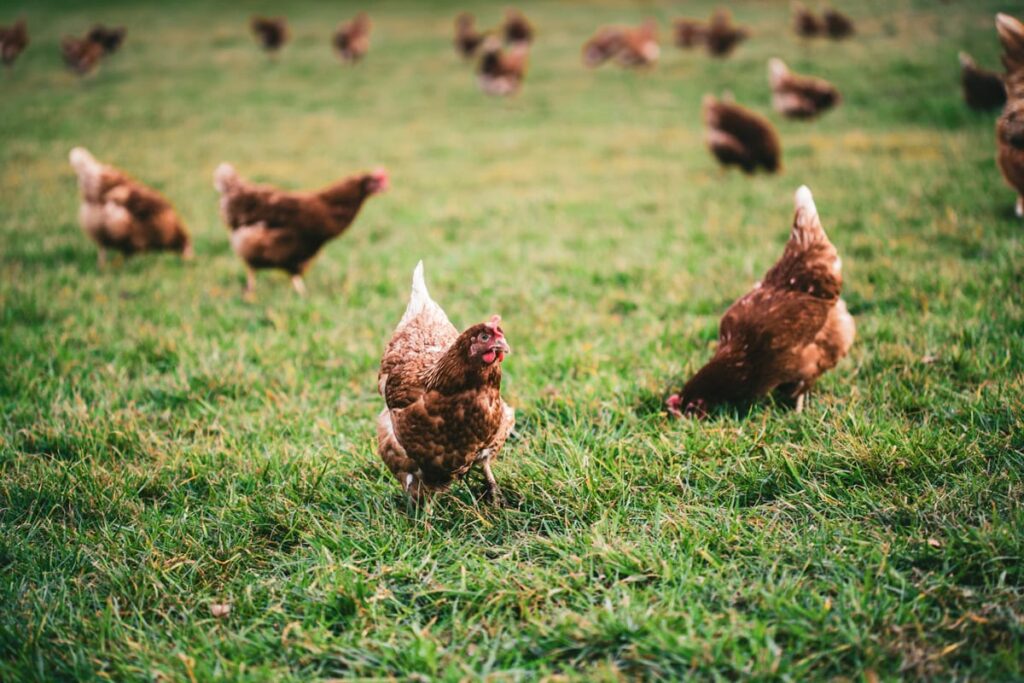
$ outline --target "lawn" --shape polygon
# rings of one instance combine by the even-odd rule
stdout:
[[[522,2],[539,33],[524,91],[514,100],[487,99],[451,48],[451,21],[460,9],[472,9],[485,26],[501,19],[502,4],[366,2],[375,23],[370,55],[355,69],[330,54],[329,33],[361,7],[347,3],[110,3],[11,0],[0,11],[0,24],[25,15],[33,42],[0,83],[0,680],[301,680],[357,677],[522,680],[540,679],[885,680],[904,677],[992,681],[1024,678],[1024,227],[994,164],[994,114],[971,113],[959,95],[957,51],[965,48],[990,69],[999,66],[994,12],[1024,13],[1024,3],[987,0],[842,2],[860,30],[849,42],[801,42],[791,32],[788,2],[735,1],[734,14],[756,34],[727,61],[678,50],[667,39],[672,17],[709,14],[715,2]],[[438,498],[430,517],[411,509],[376,454],[377,372],[381,352],[404,308],[414,265],[421,258],[432,294],[461,328],[500,312],[514,354],[505,361],[504,397],[517,409],[518,427],[494,469],[508,499],[503,509],[475,503],[478,477]],[[721,313],[773,264],[788,238],[794,189],[807,183],[844,262],[844,294],[859,330],[851,355],[817,385],[803,414],[769,401],[701,421],[668,422],[661,401],[711,355]],[[224,160],[254,180],[299,190],[383,164],[391,173],[392,191],[370,200],[350,231],[326,248],[307,276],[308,297],[297,297],[281,273],[262,273],[254,303],[242,298],[243,272],[220,219],[211,173]],[[146,254],[97,268],[95,247],[77,226],[77,186],[66,155],[77,144],[157,188],[173,200],[195,238],[196,260]],[[783,172],[755,178],[719,169],[703,145],[700,97],[724,90],[774,121],[783,140]],[[662,60],[650,73],[582,69],[579,47],[600,23],[636,22],[650,15],[661,22]],[[770,111],[765,62],[773,56],[838,84],[845,102],[818,122],[786,122]],[[98,20],[128,25],[126,45],[86,81],[63,70],[57,43]],[[246,25],[253,12],[288,14],[294,39],[275,61],[258,52]]]

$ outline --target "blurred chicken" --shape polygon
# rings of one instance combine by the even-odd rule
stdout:
[[[800,2],[793,3],[793,13],[794,29],[797,34],[802,37],[813,37],[821,35],[825,32],[825,28],[823,20],[816,15]]]
[[[702,21],[684,18],[673,21],[675,43],[677,47],[684,48],[693,48],[705,41],[707,34],[708,28]]]
[[[414,502],[426,499],[429,494],[444,490],[479,462],[487,483],[486,495],[493,502],[500,502],[500,491],[491,468],[514,424],[514,411],[501,399],[502,360],[511,352],[496,314],[487,322],[473,325],[460,334],[427,292],[421,262],[416,266],[409,304],[383,354],[377,385],[386,405],[377,418],[378,454]]]
[[[669,397],[666,407],[672,416],[705,417],[710,409],[718,405],[743,403],[762,397],[776,390],[795,400],[797,413],[802,410],[805,396],[823,373],[835,367],[851,347],[855,334],[854,321],[840,295],[842,283],[841,260],[823,229],[810,190],[804,185],[795,194],[796,213],[790,238],[780,259],[750,292],[732,304],[720,321],[718,346],[712,359],[686,383],[682,391]]]
[[[0,59],[6,67],[10,68],[28,45],[29,41],[26,22],[23,18],[10,26],[0,26]]]
[[[534,30],[531,24],[522,12],[516,9],[507,9],[506,14],[502,29],[506,45],[513,47],[532,43],[534,36]]]
[[[996,19],[997,31],[1003,47],[1002,61],[1006,69],[1005,83],[1007,99],[1006,105],[996,124],[997,140],[997,162],[1007,183],[1017,192],[1016,213],[1017,217],[1024,217],[1024,24],[1012,16],[1000,13]]]
[[[161,194],[145,186],[114,167],[99,163],[85,148],[77,147],[70,151],[70,162],[77,175],[81,198],[79,220],[82,228],[99,246],[98,262],[102,268],[106,259],[106,249],[114,249],[126,255],[147,251],[166,250],[178,252],[185,258],[192,257],[192,245],[187,231],[171,205]]]
[[[503,49],[495,38],[492,37],[486,40],[481,50],[482,55],[478,69],[478,80],[481,90],[490,95],[505,96],[517,93],[521,87],[526,72],[529,50],[528,43],[520,43]]]
[[[781,150],[778,136],[769,121],[760,115],[735,103],[728,96],[720,100],[711,95],[706,95],[703,100],[703,115],[706,127],[706,137],[710,152],[725,166],[738,165],[748,174],[753,173],[760,167],[769,172],[776,172],[781,166]]]
[[[660,51],[656,34],[657,28],[654,20],[649,20],[637,27],[603,27],[584,45],[583,52],[584,65],[596,67],[613,57],[623,67],[644,67],[652,65],[657,61]]]
[[[737,26],[733,23],[731,13],[724,9],[719,9],[714,12],[705,36],[705,43],[710,54],[716,57],[726,57],[730,55],[738,44],[749,38],[749,30]]]
[[[99,43],[92,41],[88,37],[82,38],[71,36],[65,36],[61,42],[61,49],[63,60],[66,66],[80,76],[86,76],[96,71],[105,53],[103,46]]]
[[[800,119],[808,119],[813,118],[837,105],[841,99],[838,90],[830,83],[823,79],[799,75],[791,72],[779,58],[773,58],[769,63],[769,81],[772,91],[772,105],[775,110],[786,117]]]
[[[964,98],[970,108],[978,110],[989,110],[1003,107],[1006,102],[1006,90],[1001,76],[997,73],[980,68],[966,52],[959,52],[959,59],[961,70],[961,81]]]
[[[230,241],[233,249],[247,264],[246,292],[251,295],[255,289],[255,269],[275,268],[289,272],[293,286],[300,295],[306,293],[302,276],[322,247],[345,231],[350,226],[367,198],[389,188],[388,173],[382,169],[366,174],[354,175],[318,191],[308,192],[288,192],[264,185],[256,185],[241,178],[230,164],[222,163],[214,173],[214,186],[221,196],[220,206],[223,219],[231,231]]]
[[[110,55],[116,52],[123,43],[126,33],[126,29],[122,27],[109,28],[101,24],[97,24],[92,27],[87,35],[88,39],[103,46],[104,55]]]
[[[369,48],[369,37],[371,26],[371,22],[366,13],[361,12],[349,22],[341,25],[337,28],[333,38],[333,44],[336,52],[344,61],[354,63],[360,61],[365,55]]]
[[[838,11],[831,9],[827,9],[823,14],[826,32],[830,38],[837,39],[842,39],[854,34],[855,30],[854,25],[851,19]]]
[[[251,22],[251,28],[263,49],[269,53],[275,53],[282,48],[288,39],[289,35],[286,19],[282,17],[271,18],[261,17],[252,17]]]
[[[474,56],[483,43],[486,37],[486,33],[477,31],[475,27],[475,19],[473,15],[467,12],[463,12],[456,17],[455,24],[455,36],[454,43],[457,53],[464,59],[469,59]]]

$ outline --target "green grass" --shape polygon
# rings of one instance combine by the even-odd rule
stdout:
[[[305,680],[324,677],[543,678],[829,679],[917,678],[1007,680],[1024,678],[1024,231],[994,164],[994,116],[970,113],[959,98],[956,52],[964,47],[990,68],[998,64],[993,12],[1024,9],[993,0],[847,2],[861,33],[848,43],[800,43],[791,35],[786,3],[731,2],[757,36],[724,63],[663,45],[663,62],[651,73],[582,70],[578,47],[599,23],[656,18],[708,14],[713,1],[685,3],[520,3],[540,29],[525,90],[509,102],[486,99],[450,49],[450,19],[464,7],[495,23],[501,6],[375,2],[373,49],[364,65],[344,69],[329,52],[328,34],[356,5],[260,3],[263,12],[288,11],[295,40],[273,64],[256,50],[246,28],[250,7],[198,2],[154,5],[25,2],[4,6],[0,22],[25,13],[32,46],[2,83],[0,126],[0,679]],[[518,410],[518,435],[494,469],[511,501],[504,510],[478,506],[462,484],[438,501],[430,522],[410,512],[375,452],[376,373],[381,351],[404,307],[412,269],[422,257],[432,292],[459,326],[500,313],[515,354],[505,362],[505,396]],[[660,410],[663,395],[710,357],[719,315],[776,260],[789,233],[794,189],[809,183],[828,231],[845,261],[845,293],[859,330],[851,356],[819,383],[804,415],[767,403],[702,422],[667,423]],[[243,274],[218,216],[211,171],[225,159],[254,179],[299,189],[382,164],[392,171],[393,191],[370,201],[350,232],[327,247],[306,278],[311,296],[299,300],[279,273],[261,276],[255,305],[241,300]],[[97,271],[94,247],[78,229],[76,186],[66,154],[78,144],[167,193],[196,237],[197,260],[145,255]],[[818,123],[776,122],[784,145],[784,172],[754,179],[718,170],[703,146],[698,103],[705,92],[732,89],[738,100],[768,114],[766,60],[773,55],[839,84],[846,102]],[[127,44],[95,77],[80,83],[59,65],[58,39],[97,20],[129,25]],[[229,616],[212,617],[211,604],[230,603]]]

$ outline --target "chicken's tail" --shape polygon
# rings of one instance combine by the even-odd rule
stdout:
[[[791,240],[801,247],[806,247],[823,239],[827,239],[811,191],[805,184],[796,190],[794,202],[795,206],[795,216],[791,236]]]
[[[1024,23],[1007,14],[999,13],[996,18],[997,31],[1004,50],[1003,61],[1008,72],[1012,75],[1016,72],[1024,70]]]
[[[774,89],[780,87],[783,81],[789,74],[789,70],[785,63],[780,58],[772,58],[769,62],[769,78],[770,86]]]
[[[969,54],[961,50],[958,54],[959,63],[962,68],[972,68],[975,66],[975,62]]]
[[[405,312],[399,324],[399,328],[403,326],[412,319],[416,317],[425,310],[436,305],[431,298],[425,282],[423,262],[420,260],[414,270],[410,298]]]
[[[218,193],[222,194],[228,194],[238,187],[241,183],[240,179],[234,167],[230,164],[225,162],[220,164],[215,171],[214,176],[214,186]]]
[[[89,151],[82,147],[75,147],[70,151],[69,158],[70,163],[78,176],[83,180],[98,175],[102,170],[102,165],[93,157]]]

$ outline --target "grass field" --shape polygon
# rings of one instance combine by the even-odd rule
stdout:
[[[336,677],[532,680],[554,674],[582,680],[679,678],[784,680],[929,678],[992,681],[1024,678],[1024,232],[994,163],[994,115],[971,113],[960,99],[956,53],[965,48],[991,69],[999,65],[993,13],[1024,14],[1024,4],[986,0],[842,2],[861,30],[847,43],[800,43],[790,32],[788,2],[732,1],[733,12],[757,34],[727,62],[663,45],[663,60],[650,74],[580,68],[579,45],[602,23],[658,18],[709,14],[714,2],[523,2],[540,31],[524,92],[514,100],[486,99],[450,47],[451,17],[471,8],[485,25],[500,19],[501,5],[374,2],[373,51],[358,68],[343,68],[329,52],[330,31],[359,8],[345,3],[172,3],[143,5],[14,0],[3,7],[0,24],[25,14],[33,44],[2,82],[0,128],[0,680],[302,680]],[[404,308],[412,269],[422,257],[432,293],[459,326],[500,313],[515,353],[505,363],[504,394],[518,410],[518,434],[494,469],[510,500],[503,510],[475,504],[476,480],[439,499],[430,522],[411,512],[375,452],[376,374],[382,348]],[[667,422],[662,397],[710,357],[721,312],[776,260],[789,233],[794,189],[811,186],[826,228],[845,261],[845,297],[859,326],[851,356],[819,383],[803,415],[770,402],[701,422]],[[391,170],[393,191],[371,200],[349,233],[327,247],[306,278],[310,296],[298,299],[280,273],[261,275],[255,304],[242,301],[243,274],[218,215],[211,171],[225,159],[256,180],[302,189],[382,164]],[[97,270],[95,249],[76,225],[77,189],[66,154],[77,144],[160,189],[174,202],[196,238],[196,260],[144,255]],[[769,178],[721,172],[704,149],[699,107],[704,92],[725,90],[774,120],[784,143],[784,172]],[[769,112],[765,61],[775,55],[838,84],[846,101],[818,123],[789,123]],[[57,44],[97,20],[128,25],[128,43],[92,78],[81,82],[62,69]],[[272,64],[252,43],[246,20],[255,11],[288,13],[295,39]]]

